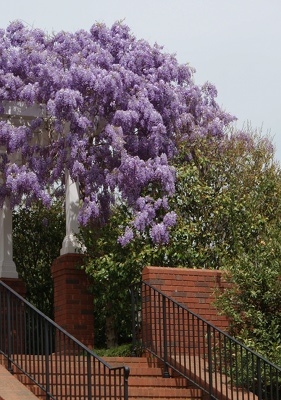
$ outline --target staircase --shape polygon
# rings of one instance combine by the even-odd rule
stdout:
[[[164,400],[203,400],[202,391],[189,384],[187,380],[179,376],[172,376],[168,378],[163,378],[163,365],[156,360],[150,357],[105,357],[104,360],[112,366],[129,366],[130,370],[129,383],[129,400],[149,400],[153,399]],[[74,383],[71,376],[63,374],[50,377],[52,381],[56,380],[59,388],[68,388],[69,392],[60,392],[57,397],[59,400],[78,399],[71,396],[72,390]],[[42,400],[46,400],[46,394],[41,391],[39,387],[35,385],[32,381],[17,369],[13,375],[30,390],[36,397]],[[85,382],[81,382],[80,395],[79,400],[86,400],[85,394],[83,393]],[[72,357],[65,364],[79,362]],[[68,379],[68,385],[65,385],[65,379]],[[31,364],[36,368],[36,362]],[[35,374],[36,370],[31,372]],[[79,385],[78,381],[75,385]]]
[[[168,378],[163,378],[163,366],[155,359],[151,357],[131,357],[119,358],[118,357],[105,359],[112,365],[126,365],[130,367],[129,386],[129,400],[148,400],[152,399],[167,400],[202,400],[202,394],[201,390],[197,389],[193,385],[189,384],[187,380],[179,376],[172,376]]]
[[[141,310],[136,300],[133,314],[142,320],[134,319],[133,348],[141,346],[147,357],[113,358],[101,358],[27,302],[0,280],[0,355],[0,360],[15,376],[39,399],[47,400],[152,400],[156,398],[160,400],[281,400],[281,368],[271,363],[172,299],[145,282],[131,295],[137,299],[141,293]],[[1,388],[6,383],[0,382],[0,400],[20,400],[20,397],[2,397]]]

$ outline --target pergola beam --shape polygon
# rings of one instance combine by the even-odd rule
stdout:
[[[79,230],[77,218],[79,210],[79,186],[77,182],[73,182],[71,179],[68,171],[66,171],[65,181],[66,191],[65,197],[66,227],[66,235],[63,241],[61,251],[61,255],[66,254],[76,253],[80,251],[81,247],[77,241],[75,235]],[[17,278],[18,276],[13,258],[12,227],[12,212],[9,205],[9,199],[5,199],[4,206],[0,211],[0,278]],[[16,102],[6,101],[4,104],[4,113],[0,115],[0,120],[11,120],[13,124],[20,125],[23,123],[29,124],[32,119],[39,117],[46,117],[45,107],[37,104],[29,106],[22,102]],[[6,151],[2,146],[1,151]],[[17,162],[21,162],[20,161],[17,156]]]

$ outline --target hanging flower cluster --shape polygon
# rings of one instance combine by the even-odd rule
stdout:
[[[127,202],[137,216],[131,227],[126,230],[120,241],[126,242],[132,239],[132,228],[142,231],[146,228],[150,229],[152,239],[158,243],[168,241],[167,229],[176,221],[175,215],[170,212],[166,198],[174,193],[175,173],[170,161],[176,153],[178,138],[183,136],[190,140],[201,135],[223,136],[224,128],[234,119],[215,103],[216,91],[212,85],[196,86],[193,81],[193,71],[187,66],[179,65],[175,57],[164,53],[159,46],[150,46],[145,40],[137,40],[126,25],[117,22],[109,29],[103,24],[95,24],[88,32],[81,30],[75,33],[61,32],[51,37],[40,30],[26,28],[20,21],[15,21],[5,30],[0,30],[0,207],[6,197],[10,197],[10,203],[13,207],[24,198],[28,201],[41,198],[46,205],[51,201],[45,188],[63,181],[65,169],[69,170],[71,178],[79,181],[82,193],[82,202],[79,218],[81,224],[85,224],[92,218],[106,219],[112,203],[118,197]],[[30,119],[7,113],[7,107],[12,104],[23,104],[27,107],[36,105],[42,112]],[[157,216],[161,208],[161,217]]]

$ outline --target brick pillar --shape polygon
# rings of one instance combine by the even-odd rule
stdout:
[[[63,254],[55,260],[52,265],[52,273],[54,281],[54,316],[55,322],[85,345],[92,348],[94,343],[94,328],[93,305],[93,296],[88,292],[89,280],[84,270],[78,269],[82,262],[82,254]]]
[[[17,278],[0,278],[1,282],[2,281],[22,297],[25,297],[26,292],[26,288],[25,284],[21,279]]]
[[[21,354],[24,348],[25,335],[23,322],[25,319],[25,309],[20,301],[13,296],[9,296],[7,291],[1,289],[0,296],[1,300],[0,321],[0,346],[2,351],[6,354]],[[26,291],[25,283],[20,278],[1,278],[0,280],[22,297],[25,297]],[[10,343],[11,347],[9,349],[8,340],[8,336],[11,340]],[[8,312],[8,302],[10,305],[10,312]]]

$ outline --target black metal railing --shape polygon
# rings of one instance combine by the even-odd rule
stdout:
[[[128,385],[129,367],[112,367],[95,354],[16,293],[0,280],[0,352],[7,360],[8,369],[13,373],[21,373],[26,376],[25,383],[38,386],[41,398],[63,400],[70,399],[110,399],[128,399]]]
[[[149,284],[143,282],[138,286],[132,287],[133,315],[133,348],[141,346],[163,362],[164,368],[163,375],[168,377],[171,371],[175,371],[189,380],[205,393],[205,398],[221,400],[281,400],[281,368],[271,363],[230,336],[189,310]]]

